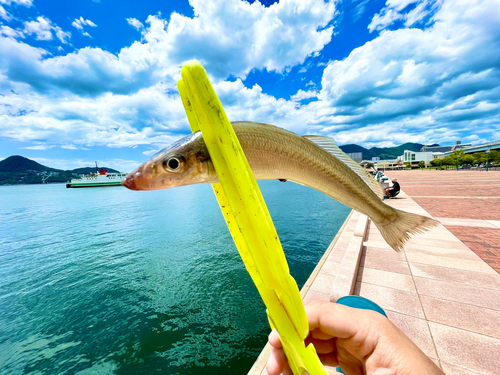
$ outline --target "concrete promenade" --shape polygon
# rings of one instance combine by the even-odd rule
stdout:
[[[500,173],[481,172],[421,171],[398,171],[385,174],[400,181],[403,191],[397,198],[385,202],[396,208],[429,216],[434,213],[442,225],[411,239],[403,252],[397,253],[388,246],[373,223],[363,215],[353,211],[341,230],[326,252],[302,290],[305,303],[314,299],[333,301],[342,296],[352,294],[364,296],[379,304],[387,313],[388,317],[448,374],[498,374],[500,366],[500,275],[491,266],[498,266],[498,243],[495,236],[500,226],[500,194],[496,185],[500,183]],[[270,352],[267,346],[248,374],[266,374],[264,367]],[[471,187],[474,180],[491,192],[488,196]],[[487,230],[488,237],[475,231]],[[479,201],[487,206],[480,209]],[[406,194],[407,189],[416,199]],[[441,197],[435,199],[437,192]],[[482,247],[474,246],[478,242]]]
[[[449,230],[500,274],[500,171],[426,171],[414,170],[412,171],[389,171],[385,174],[392,178],[397,178],[405,192],[432,216],[438,220]]]

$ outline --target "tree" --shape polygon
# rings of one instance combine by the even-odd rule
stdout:
[[[474,163],[478,165],[481,165],[486,163],[486,154],[483,152],[477,152],[479,153],[475,153],[472,155],[474,159]]]
[[[459,150],[455,150],[450,156],[452,156],[454,160],[454,164],[456,165],[457,170],[459,169],[460,159],[463,155],[464,154],[464,150],[462,149],[457,149]]]
[[[442,164],[446,166],[448,166],[455,165],[456,161],[456,158],[451,155],[449,155],[444,158]]]
[[[405,165],[405,166],[407,169],[411,169],[411,163],[409,162],[408,161]]]
[[[460,159],[460,164],[463,165],[473,165],[475,162],[475,158],[471,155],[462,155]]]
[[[489,163],[493,162],[496,163],[500,163],[500,151],[496,150],[491,150],[488,156]]]
[[[434,167],[439,167],[441,165],[441,161],[442,159],[437,158],[435,159],[434,159],[430,161],[430,165]]]
[[[418,167],[422,169],[425,168],[426,164],[425,166],[425,161],[419,161],[418,166]]]

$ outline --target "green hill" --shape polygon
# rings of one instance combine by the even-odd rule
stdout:
[[[50,168],[40,164],[34,161],[24,157],[16,155],[7,158],[1,161],[0,162],[0,172],[24,172],[29,170],[38,171],[59,171],[56,169]]]

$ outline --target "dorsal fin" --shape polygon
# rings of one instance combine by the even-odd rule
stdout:
[[[321,136],[310,135],[306,136],[303,136],[313,142],[334,156],[345,164],[358,175],[379,198],[382,199],[384,194],[382,189],[380,185],[367,171],[347,155],[340,149],[332,138]]]

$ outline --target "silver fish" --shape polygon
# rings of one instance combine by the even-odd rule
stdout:
[[[269,179],[288,180],[311,187],[368,216],[374,222],[389,245],[396,251],[400,251],[410,235],[422,232],[438,224],[434,219],[392,208],[382,201],[382,190],[376,181],[370,176],[362,168],[339,149],[331,138],[316,136],[301,136],[275,126],[250,122],[234,122],[233,127],[257,180]],[[214,183],[219,181],[201,133],[197,132],[182,139],[161,151],[126,177],[121,184],[132,190],[155,190],[201,183]]]

